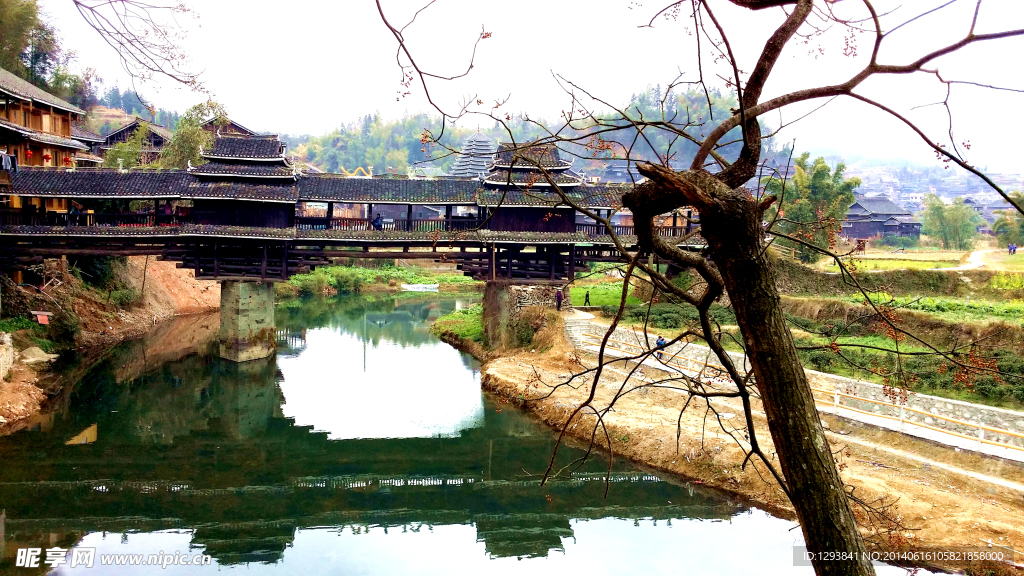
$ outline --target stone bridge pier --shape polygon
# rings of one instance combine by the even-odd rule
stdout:
[[[220,282],[221,286],[219,345],[219,353],[222,358],[236,362],[244,362],[270,357],[276,350],[276,339],[274,319],[274,286],[270,282],[225,280]]]

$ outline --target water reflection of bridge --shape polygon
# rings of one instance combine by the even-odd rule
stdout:
[[[491,556],[543,556],[573,535],[573,518],[729,518],[744,508],[710,493],[681,487],[616,463],[610,497],[605,500],[602,461],[542,488],[523,471],[541,472],[552,447],[552,435],[517,412],[486,403],[480,424],[451,436],[426,438],[330,440],[327,434],[284,417],[276,361],[265,360],[236,365],[198,352],[133,375],[131,382],[120,381],[116,375],[123,357],[93,368],[76,388],[71,403],[76,409],[57,416],[48,432],[21,433],[0,440],[0,462],[16,464],[0,466],[0,508],[6,508],[7,556],[18,546],[72,545],[86,533],[102,531],[120,533],[173,529],[193,529],[192,542],[223,563],[278,561],[300,529],[329,526],[361,530],[376,527],[416,531],[422,526],[472,524]],[[395,301],[352,300],[321,309],[317,303],[287,313],[280,326],[331,326],[358,334],[365,313],[387,314]],[[420,334],[409,320],[377,329],[412,339]],[[430,302],[413,301],[404,312],[413,319],[433,313]]]

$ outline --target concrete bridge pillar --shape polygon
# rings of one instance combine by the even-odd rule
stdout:
[[[276,338],[274,320],[274,292],[273,283],[241,281],[221,281],[221,291],[219,349],[222,358],[236,362],[244,362],[268,357],[272,355],[276,348]]]

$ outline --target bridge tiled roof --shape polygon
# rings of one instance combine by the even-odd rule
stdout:
[[[552,173],[547,177],[537,171],[523,171],[503,169],[494,169],[489,172],[485,179],[488,184],[505,184],[509,183],[522,185],[545,186],[550,186],[549,179],[561,186],[576,186],[582,184],[582,177],[568,171]]]
[[[497,190],[481,188],[478,180],[439,179],[348,178],[336,175],[319,174],[300,177],[297,182],[284,177],[269,182],[249,181],[213,181],[196,176],[197,172],[220,176],[236,175],[222,163],[209,163],[190,172],[179,170],[121,170],[105,168],[80,168],[76,169],[25,167],[12,176],[12,193],[26,196],[102,198],[211,198],[272,201],[278,202],[325,201],[357,203],[443,205],[518,206],[553,207],[562,204],[560,197],[549,189],[511,190],[503,194]],[[583,185],[565,193],[582,207],[606,209],[621,206],[621,196],[630,187]],[[263,174],[292,175],[288,166],[245,165],[243,169]]]
[[[264,163],[250,164],[215,162],[209,162],[198,166],[194,166],[189,169],[189,173],[198,176],[226,176],[272,178],[296,178],[294,171],[291,167],[280,164],[268,164]]]
[[[186,172],[179,170],[155,171],[128,171],[122,172],[116,169],[91,169],[40,168],[24,167],[12,176],[11,192],[19,195],[45,197],[63,197],[70,196],[86,198],[155,198],[178,197],[189,178]]]
[[[566,206],[561,197],[549,188],[528,190],[514,189],[504,192],[497,190],[485,190],[480,194],[478,205],[491,207],[500,205],[505,206],[547,207]],[[610,209],[621,205],[621,193],[607,188],[594,188],[581,186],[565,192],[566,196],[582,207],[591,208]]]
[[[215,225],[202,225],[188,224],[180,227],[179,235],[186,236],[206,236],[275,239],[287,239],[296,238],[296,228],[280,228],[250,227]]]
[[[392,242],[415,241],[462,242],[531,243],[599,243],[601,242],[580,233],[496,231],[488,230],[415,232],[384,230],[297,230],[296,239],[321,240],[349,240],[375,242]]]
[[[111,226],[46,226],[24,225],[5,225],[0,227],[0,234],[44,236],[101,236],[124,237],[151,236],[175,236],[178,232],[175,227]]]
[[[277,136],[270,136],[248,137],[223,135],[215,139],[213,147],[203,153],[204,157],[211,158],[239,158],[262,159],[283,159],[284,153],[284,146]]]
[[[361,203],[370,202],[382,204],[461,204],[468,205],[476,203],[476,195],[480,188],[480,182],[476,180],[425,179],[354,178],[350,178],[327,174],[314,174],[302,178],[298,183],[300,191],[299,199],[303,201],[330,201],[346,203]]]
[[[180,197],[190,199],[220,199],[260,201],[294,203],[298,201],[299,191],[296,185],[278,186],[246,183],[226,182],[200,182],[192,181],[181,189]]]

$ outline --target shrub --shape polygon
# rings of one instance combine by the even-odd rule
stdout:
[[[73,314],[66,311],[59,311],[50,317],[50,323],[48,331],[48,335],[51,340],[58,342],[72,342],[81,330],[79,318]]]
[[[318,271],[306,274],[299,274],[292,277],[289,282],[298,287],[299,293],[303,295],[322,295],[329,284],[328,277]]]
[[[110,290],[108,302],[119,308],[127,308],[136,303],[139,299],[139,295],[132,287],[127,287],[122,289]]]
[[[13,317],[0,320],[0,333],[12,333],[20,330],[27,329],[34,330],[39,328],[39,323],[24,317]]]
[[[894,236],[884,236],[879,242],[881,245],[899,248],[911,248],[920,246],[920,240],[917,238]]]

